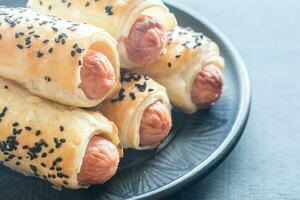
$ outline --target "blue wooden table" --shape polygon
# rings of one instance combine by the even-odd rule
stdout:
[[[184,200],[190,199],[225,200],[242,200],[246,199],[271,200],[283,199],[288,200],[300,200],[300,194],[300,72],[300,0],[292,0],[277,1],[273,0],[231,0],[227,1],[217,0],[169,0],[169,2],[175,1],[205,16],[219,27],[237,47],[245,60],[252,80],[253,96],[252,110],[249,121],[242,138],[238,145],[228,158],[217,169],[204,179],[169,197],[169,199]],[[18,4],[19,0],[0,0],[2,3],[14,1]]]
[[[300,200],[300,76],[300,0],[292,0],[277,1],[273,0],[231,0],[227,1],[217,0],[176,0],[191,9],[202,14],[218,26],[229,38],[235,45],[243,56],[248,68],[251,78],[253,93],[253,99],[251,115],[243,136],[238,145],[227,159],[213,172],[209,176],[195,184],[187,187],[170,197],[170,199],[178,199],[233,200],[255,199],[260,200],[275,200],[279,199],[294,200]]]

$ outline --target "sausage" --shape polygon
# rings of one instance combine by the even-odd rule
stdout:
[[[83,64],[80,70],[81,82],[79,86],[83,91],[88,98],[93,99],[97,99],[102,97],[110,91],[114,85],[116,81],[116,77],[113,68],[111,64],[104,54],[97,52],[93,50],[88,50],[87,54],[83,57]]]
[[[100,136],[93,136],[90,141],[88,145],[84,156],[82,165],[77,179],[79,184],[83,185],[98,184],[102,184],[109,180],[112,176],[116,174],[119,162],[119,156],[117,148],[113,143],[105,139]]]
[[[222,93],[224,84],[223,77],[219,68],[212,64],[208,64],[210,65],[205,66],[202,68],[193,84],[191,93],[192,99],[193,102],[200,107],[204,108],[210,106],[211,104],[219,99]]]
[[[140,130],[140,145],[143,146],[155,146],[159,144],[168,134],[170,131],[172,125],[171,118],[168,108],[162,103],[160,101],[156,101],[156,102],[147,107],[143,114],[143,117],[141,121]]]
[[[141,15],[136,20],[132,26],[129,33],[128,37],[123,40],[127,53],[129,59],[137,64],[144,65],[152,63],[159,59],[161,53],[165,45],[165,37],[166,31],[161,23],[156,19],[154,17]]]

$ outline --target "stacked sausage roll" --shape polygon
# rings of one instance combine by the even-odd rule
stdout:
[[[27,6],[32,9],[39,12],[53,15],[78,22],[85,22],[102,28],[109,32],[115,39],[119,40],[119,52],[122,66],[127,66],[138,67],[139,65],[148,64],[158,60],[165,44],[165,35],[167,31],[175,27],[177,23],[174,15],[170,13],[167,7],[159,0],[129,0],[125,1],[111,0],[92,1],[80,0],[72,1],[50,0],[29,0]]]
[[[223,89],[223,78],[220,70],[224,67],[224,61],[219,52],[218,46],[208,38],[199,33],[184,29],[176,26],[176,21],[174,18],[160,1],[140,1],[136,0],[122,1],[99,1],[87,3],[82,0],[77,1],[76,4],[68,5],[68,3],[58,0],[29,0],[28,6],[37,11],[44,13],[56,15],[60,17],[82,22],[90,23],[109,31],[119,42],[118,48],[122,67],[142,74],[146,74],[150,76],[167,88],[168,94],[173,104],[185,112],[192,113],[202,108],[206,108],[219,99]],[[109,7],[111,12],[106,12]]]
[[[35,94],[64,104],[81,107],[91,107],[97,105],[119,88],[119,58],[117,53],[115,40],[107,33],[103,30],[90,25],[78,24],[59,19],[59,18],[41,15],[31,11],[23,9],[14,9],[0,8],[0,20],[1,24],[0,29],[1,36],[0,45],[9,49],[5,51],[0,51],[0,75],[13,80],[23,85],[31,92]]]
[[[98,106],[97,110],[99,110],[112,121],[114,121],[119,129],[120,140],[124,148],[143,149],[149,149],[157,147],[168,134],[172,126],[171,113],[171,106],[165,88],[157,83],[147,76],[128,72],[127,73],[124,69],[121,74],[121,82],[122,86],[118,94],[111,100],[109,100]]]
[[[118,131],[114,124],[108,120],[98,112],[89,112],[74,108],[68,107],[51,102],[32,95],[16,84],[2,78],[0,78],[0,128],[1,132],[0,137],[0,159],[3,164],[26,175],[35,176],[48,181],[57,186],[62,186],[75,189],[89,186],[90,184],[103,183],[109,179],[115,174],[122,151],[119,146]]]
[[[118,135],[118,130],[114,123],[110,121],[98,112],[88,111],[62,105],[32,95],[38,95],[64,104],[81,107],[90,107],[98,104],[119,89],[119,60],[115,40],[101,29],[92,26],[65,21],[54,17],[44,16],[25,9],[12,9],[0,7],[0,46],[5,48],[0,53],[0,95],[0,159],[3,164],[26,175],[32,175],[48,181],[56,186],[62,186],[74,189],[107,182],[116,172],[122,151]]]

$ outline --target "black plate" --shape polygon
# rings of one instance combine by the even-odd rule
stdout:
[[[244,64],[240,56],[225,36],[206,19],[198,15],[192,13],[191,11],[170,5],[170,9],[174,12],[181,26],[189,26],[198,31],[203,32],[213,40],[219,44],[222,54],[226,61],[226,67],[224,72],[226,84],[224,95],[211,109],[202,111],[190,116],[179,113],[173,113],[174,119],[174,127],[172,133],[164,143],[155,151],[140,152],[132,151],[126,151],[118,173],[113,179],[103,186],[94,186],[87,190],[66,190],[58,191],[54,189],[47,183],[35,178],[26,177],[12,171],[5,167],[0,167],[0,199],[36,200],[41,199],[47,200],[60,199],[118,199],[156,197],[161,197],[166,195],[185,185],[198,177],[202,177],[213,170],[231,151],[239,139],[246,124],[250,108],[250,87],[248,74]],[[1,0],[0,4],[10,6],[24,6],[26,1],[21,1]]]

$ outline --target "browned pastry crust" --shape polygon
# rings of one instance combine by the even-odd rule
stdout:
[[[35,94],[64,104],[81,107],[91,107],[98,104],[116,90],[118,90],[119,85],[117,82],[108,93],[100,98],[96,99],[91,99],[87,97],[79,86],[81,82],[80,72],[83,62],[82,60],[88,49],[92,49],[103,53],[112,65],[115,71],[116,78],[119,79],[119,59],[116,46],[116,41],[103,30],[89,25],[75,23],[54,17],[41,15],[31,11],[21,8],[10,8],[0,7],[0,46],[6,48],[0,52],[0,75],[13,80],[23,85],[31,92]]]
[[[122,87],[118,94],[112,100],[106,101],[102,104],[98,106],[97,110],[100,110],[107,117],[114,122],[117,126],[119,130],[119,134],[122,146],[125,148],[146,149],[155,148],[155,146],[140,146],[140,125],[145,109],[150,105],[157,101],[161,101],[169,110],[171,116],[171,107],[169,99],[166,93],[165,88],[157,83],[153,80],[147,76],[123,71],[121,77]]]
[[[122,151],[119,147],[118,131],[115,125],[98,112],[85,111],[78,109],[64,106],[33,96],[25,90],[16,84],[1,78],[0,83],[0,159],[2,163],[12,169],[29,176],[35,176],[45,180],[60,188],[62,186],[74,189],[83,187],[77,183],[77,175],[80,170],[85,152],[90,139],[95,135],[99,135],[111,141],[119,148],[120,155],[122,155]]]

